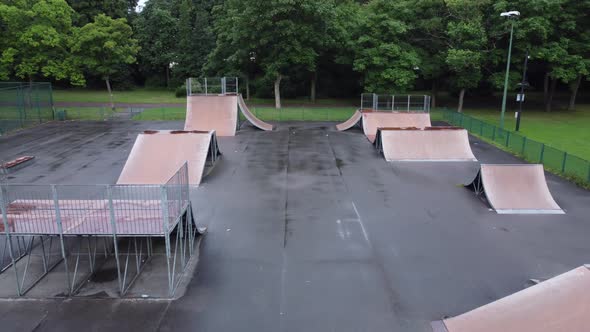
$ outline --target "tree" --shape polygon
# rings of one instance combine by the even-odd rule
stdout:
[[[73,11],[64,0],[37,0],[31,1],[19,0],[11,2],[11,5],[4,3],[0,3],[0,17],[2,36],[0,43],[1,48],[0,63],[0,79],[7,79],[13,75],[22,79],[27,79],[31,82],[36,76],[41,75],[59,80],[69,79],[72,84],[80,85],[85,82],[81,72],[75,65],[68,48],[72,37],[72,21]]]
[[[110,77],[121,69],[125,64],[130,64],[136,61],[135,57],[139,49],[136,40],[132,38],[132,31],[125,18],[113,19],[103,14],[100,14],[95,17],[94,22],[86,24],[85,26],[76,30],[72,46],[72,51],[76,54],[79,64],[95,75],[100,75],[105,81],[109,93],[111,109],[115,109],[110,81]]]
[[[458,112],[462,112],[464,97],[466,89],[477,87],[482,78],[481,68],[485,58],[482,52],[487,41],[486,30],[485,31],[482,11],[486,2],[485,0],[447,0],[445,1],[450,19],[447,25],[447,43],[449,47],[447,51],[445,61],[449,70],[452,74],[452,80],[454,84],[459,90]]]
[[[176,49],[178,32],[178,19],[172,16],[169,6],[166,2],[152,0],[148,2],[142,11],[134,21],[136,37],[141,48],[139,55],[140,62],[151,69],[155,69],[158,72],[165,72],[166,86],[169,86],[170,76],[170,64],[176,61],[177,57]]]
[[[310,72],[314,71],[319,53],[314,49],[317,23],[321,21],[325,6],[322,2],[311,0],[271,0],[267,1],[249,0],[228,0],[214,10],[215,14],[215,31],[223,31],[223,35],[217,39],[213,55],[225,57],[214,61],[219,64],[226,62],[231,63],[230,68],[237,64],[241,66],[240,70],[245,71],[249,60],[256,66],[261,69],[265,77],[274,81],[275,108],[281,108],[280,88],[281,82],[291,69],[305,70]]]
[[[75,21],[78,26],[83,26],[93,21],[94,17],[100,14],[104,14],[112,18],[126,18],[128,14],[134,11],[137,4],[137,0],[68,0],[69,5],[76,11],[76,17]]]
[[[355,56],[353,64],[353,69],[364,74],[364,87],[366,91],[375,92],[404,91],[410,89],[414,84],[420,64],[420,59],[418,53],[412,44],[408,42],[409,26],[403,21],[393,18],[400,8],[399,4],[393,1],[385,0],[373,0],[363,7],[361,14],[354,52]]]

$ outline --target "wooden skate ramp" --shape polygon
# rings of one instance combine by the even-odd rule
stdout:
[[[188,162],[189,184],[194,185],[200,185],[207,163],[212,167],[219,154],[215,132],[161,131],[147,131],[138,135],[118,180],[116,184],[165,184],[185,162]]]
[[[375,141],[378,128],[405,128],[409,127],[420,128],[431,127],[430,114],[428,113],[410,113],[388,112],[372,112],[362,112],[362,122],[363,130],[366,136],[372,144]]]
[[[237,107],[238,99],[238,95],[195,95],[187,97],[187,106],[186,119],[184,129],[189,131],[194,130],[207,131],[214,130],[218,136],[235,136],[238,118],[238,111]]]
[[[380,128],[377,132],[376,146],[388,161],[477,161],[470,148],[467,131],[463,129],[450,128],[439,130],[407,129],[402,129]]]
[[[239,95],[238,96],[238,105],[242,113],[249,122],[256,127],[262,130],[268,131],[272,131],[274,128],[274,126],[259,119],[250,111],[245,102],[241,94]]]
[[[358,110],[353,113],[352,117],[347,120],[344,122],[336,125],[336,130],[341,131],[347,130],[353,127],[358,124],[361,119],[362,111]]]
[[[543,165],[537,164],[499,165],[482,164],[480,171],[472,183],[467,185],[475,190],[477,194],[483,194],[492,208],[499,214],[563,214],[564,212],[555,201],[552,196],[547,185],[544,172]]]
[[[582,266],[511,295],[458,316],[444,320],[435,331],[461,332],[523,332],[588,331],[590,324],[590,272],[586,266]]]

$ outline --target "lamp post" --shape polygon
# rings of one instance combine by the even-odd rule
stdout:
[[[510,39],[508,52],[508,56],[506,68],[504,87],[502,103],[501,115],[500,122],[500,128],[504,129],[504,119],[506,108],[507,94],[509,75],[511,56],[512,43],[513,37],[514,25],[514,21],[512,21],[511,24]],[[514,19],[521,15],[519,11],[510,11],[501,13],[500,17],[507,17],[510,19]]]
[[[522,82],[519,84],[520,88],[520,93],[518,99],[517,97],[517,101],[519,101],[519,110],[517,113],[516,120],[516,124],[515,131],[519,131],[520,127],[520,123],[523,104],[525,95],[524,94],[525,89],[529,86],[526,75],[527,73],[527,68],[529,56],[528,49],[525,56],[525,58],[523,71]]]

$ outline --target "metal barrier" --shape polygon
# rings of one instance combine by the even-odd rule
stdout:
[[[474,134],[488,140],[505,147],[509,150],[518,155],[531,162],[540,163],[555,172],[579,180],[581,183],[590,184],[590,161],[550,146],[544,143],[533,140],[515,132],[506,130],[480,120],[466,114],[445,110],[442,115],[443,120],[453,125],[462,127]]]
[[[35,125],[54,119],[53,108],[52,88],[51,83],[39,82],[28,83],[16,82],[0,82],[0,135],[10,131]]]
[[[238,81],[238,77],[217,77],[213,78],[188,78],[186,81],[187,96],[196,95],[214,95],[237,94],[239,90]]]
[[[5,241],[10,260],[9,266],[15,275],[17,295],[22,296],[59,264],[64,263],[66,294],[74,295],[110,256],[115,258],[119,293],[122,297],[129,289],[153,254],[153,238],[163,238],[165,242],[165,251],[169,296],[173,295],[193,250],[197,230],[193,223],[189,191],[188,168],[186,162],[165,185],[20,185],[0,184],[0,205],[2,213],[2,230],[5,234]],[[33,276],[31,262],[36,259],[43,267]],[[16,262],[23,250],[26,262],[22,264]]]
[[[427,95],[380,95],[372,93],[363,93],[361,96],[361,109],[380,111],[405,112],[430,112],[431,97]]]

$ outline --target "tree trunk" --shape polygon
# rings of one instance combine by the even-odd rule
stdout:
[[[277,109],[281,109],[281,105],[280,88],[280,84],[282,79],[282,75],[280,74],[278,74],[274,83],[274,87],[275,103],[275,108]]]
[[[571,94],[569,103],[568,108],[568,110],[572,111],[575,110],[575,105],[577,93],[581,82],[582,76],[583,75],[578,75],[578,76],[574,83],[571,87]]]
[[[247,74],[245,79],[246,83],[246,100],[249,100],[250,98],[250,92],[249,77]]]
[[[551,80],[551,84],[549,93],[546,105],[545,106],[545,111],[547,112],[551,112],[552,107],[552,103],[556,87],[557,79],[556,80],[555,78]]]
[[[544,76],[543,94],[543,98],[545,106],[546,108],[547,106],[549,90],[549,72],[546,72]]]
[[[107,76],[105,79],[106,84],[109,95],[111,109],[114,111],[115,109],[115,107],[113,99],[112,91],[110,83],[110,78]]]
[[[310,99],[312,103],[315,103],[316,101],[316,91],[317,73],[315,72],[313,72],[310,84]]]
[[[166,67],[165,75],[166,73],[166,79],[165,84],[166,82],[166,87],[169,88],[170,73],[170,69],[168,64]]]
[[[437,88],[436,80],[433,80],[432,84],[431,101],[431,106],[430,104],[431,109],[435,109],[436,107]]]
[[[467,89],[463,88],[460,91],[459,97],[459,101],[458,108],[457,112],[462,113],[463,108],[463,104],[465,91]]]

